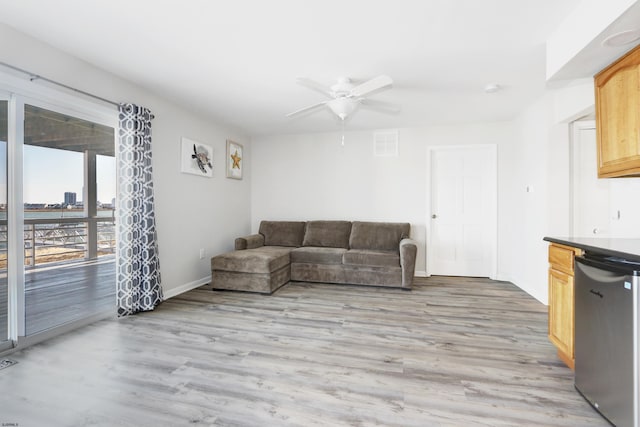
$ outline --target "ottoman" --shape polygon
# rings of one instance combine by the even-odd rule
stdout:
[[[212,289],[245,291],[270,294],[285,284],[290,281],[290,253],[293,248],[276,246],[262,246],[254,249],[238,250],[216,256],[211,259],[212,279]]]

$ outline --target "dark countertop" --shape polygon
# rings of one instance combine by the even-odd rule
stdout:
[[[545,241],[561,244],[585,250],[594,253],[623,258],[632,261],[640,262],[640,239],[624,238],[592,238],[562,237],[558,238],[554,237],[543,237]]]

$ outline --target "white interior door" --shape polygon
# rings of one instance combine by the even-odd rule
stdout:
[[[497,182],[496,147],[491,145],[452,147],[434,148],[430,150],[431,216],[428,222],[430,226],[430,246],[428,250],[427,269],[429,274],[478,277],[496,277],[496,256]]]
[[[597,156],[595,122],[591,121],[574,122],[572,149],[573,153],[572,164],[573,174],[572,189],[573,195],[572,214],[572,232],[574,237],[608,237],[610,230],[610,204],[611,192],[609,179],[597,179]]]

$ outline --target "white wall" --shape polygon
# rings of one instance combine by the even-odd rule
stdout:
[[[148,107],[156,117],[152,123],[154,182],[162,283],[166,296],[171,296],[193,287],[210,281],[210,255],[233,249],[233,238],[250,232],[250,218],[251,146],[249,138],[236,129],[214,123],[211,119],[200,116],[197,111],[191,111],[144,89],[103,71],[4,25],[0,25],[0,61],[19,67],[79,89],[119,102],[132,102]],[[180,140],[182,136],[211,145],[214,151],[214,175],[212,179],[180,173]],[[225,178],[224,161],[227,137],[244,144],[245,179],[241,181]],[[199,248],[205,248],[207,255],[204,260],[199,259]]]
[[[547,252],[548,243],[542,240],[546,235],[567,236],[569,227],[569,143],[568,124],[556,124],[554,120],[553,99],[549,93],[528,107],[515,121],[517,136],[514,142],[514,148],[518,153],[511,181],[510,194],[510,217],[506,219],[512,231],[509,235],[509,247],[513,253],[510,265],[511,269],[511,281],[546,305],[548,299],[547,273],[548,269]]]
[[[619,238],[640,238],[640,196],[640,178],[620,178],[618,179],[608,179],[610,187],[610,207],[612,213],[610,221],[610,237]],[[620,217],[617,216],[617,212],[620,212]]]
[[[546,236],[563,237],[570,236],[570,206],[571,202],[570,183],[570,122],[583,115],[593,113],[594,107],[593,82],[587,80],[570,83],[564,87],[549,91],[523,111],[514,122],[517,134],[513,148],[516,152],[510,195],[511,217],[506,220],[511,223],[513,232],[508,235],[511,240],[508,244],[513,254],[510,266],[512,274],[510,280],[543,303],[548,303],[548,243],[541,240]]]
[[[251,218],[253,231],[257,230],[260,221],[264,219],[289,219],[296,220],[333,219],[411,222],[412,236],[418,243],[417,273],[425,275],[427,203],[427,146],[493,144],[498,145],[499,192],[508,185],[509,168],[514,154],[510,147],[513,135],[511,123],[496,123],[399,129],[399,157],[373,157],[373,132],[345,132],[345,145],[341,146],[341,133],[331,133],[255,137],[252,142],[252,209]],[[499,250],[498,271],[501,278],[509,277],[505,262],[508,252],[502,243],[508,230],[500,224],[499,229]],[[508,204],[499,194],[499,215],[504,215]]]

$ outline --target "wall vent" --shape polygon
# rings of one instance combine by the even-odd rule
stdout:
[[[389,131],[378,131],[374,132],[374,156],[379,157],[398,157],[398,130],[391,130]]]

